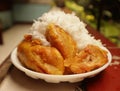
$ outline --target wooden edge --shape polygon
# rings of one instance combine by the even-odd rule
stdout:
[[[8,72],[8,71],[12,64],[10,60],[10,55],[8,55],[8,56],[3,62],[0,66],[0,84],[4,78]]]

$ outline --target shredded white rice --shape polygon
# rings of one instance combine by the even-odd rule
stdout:
[[[50,23],[53,23],[61,27],[62,28],[71,35],[76,42],[77,44],[78,49],[80,49],[80,50],[87,46],[89,44],[97,45],[98,46],[102,46],[101,42],[99,41],[101,40],[97,40],[89,34],[87,29],[85,28],[86,26],[78,17],[73,14],[67,14],[62,11],[52,11],[54,10],[50,11],[44,14],[40,17],[37,19],[39,20],[35,20],[31,28],[31,34],[32,34],[34,38],[38,38],[42,41],[43,45],[50,45],[50,43],[46,40],[45,36],[46,28]]]

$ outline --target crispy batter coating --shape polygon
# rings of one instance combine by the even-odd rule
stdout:
[[[46,36],[47,40],[51,43],[51,45],[59,50],[62,55],[64,59],[64,63],[65,69],[64,74],[72,74],[71,70],[68,68],[68,65],[71,63],[68,63],[72,61],[70,60],[75,61],[73,60],[72,60],[75,55],[76,55],[77,51],[76,43],[71,36],[67,33],[61,28],[58,26],[54,24],[50,24],[50,26],[49,24],[46,32]]]
[[[87,47],[78,53],[79,54],[75,56],[74,61],[73,63],[72,61],[70,68],[73,73],[82,73],[90,71],[98,68],[104,65],[108,60],[107,56],[107,52],[103,50],[96,46],[92,45],[88,45]]]
[[[43,46],[41,45],[40,40],[36,39],[31,39],[31,37],[30,36],[26,36],[24,41],[21,42],[18,46],[18,56],[23,65],[24,65],[28,68],[38,72],[50,74],[60,74],[60,75],[64,73],[64,69],[63,58],[62,56],[56,48]]]
[[[76,44],[72,37],[61,28],[58,26],[54,24],[50,24],[47,29],[46,33],[46,37],[49,42],[50,42],[52,46],[58,49],[64,58],[64,59],[73,57],[73,55],[74,57],[77,51]]]
[[[106,51],[102,49],[97,46],[93,45],[88,45],[82,50],[78,52],[78,50],[76,46],[76,44],[72,37],[61,28],[58,26],[54,24],[49,24],[45,35],[48,41],[50,42],[51,46],[43,46],[40,40],[38,39],[32,39],[32,36],[30,35],[26,35],[24,40],[18,45],[18,51],[17,49],[18,57],[23,65],[24,65],[28,68],[38,72],[49,74],[53,74],[58,75],[58,74],[62,75],[67,74],[76,74],[88,72],[92,70],[96,69],[102,66],[106,63],[108,62],[108,60],[107,51]]]

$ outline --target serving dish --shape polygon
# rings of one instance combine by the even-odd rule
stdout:
[[[111,62],[112,58],[111,54],[107,49],[108,53],[108,62],[106,64],[99,68],[95,70],[88,72],[79,74],[65,75],[53,75],[41,73],[33,71],[29,69],[28,69],[21,64],[17,56],[17,47],[16,47],[11,54],[11,60],[14,66],[25,73],[27,75],[30,77],[34,78],[35,79],[42,79],[46,81],[46,82],[53,83],[68,82],[72,83],[81,81],[86,78],[93,77],[102,71],[106,68],[108,67]]]

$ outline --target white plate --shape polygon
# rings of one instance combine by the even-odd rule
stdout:
[[[108,67],[111,62],[112,58],[111,53],[106,49],[108,52],[108,62],[103,66],[95,70],[88,72],[79,74],[67,75],[52,75],[40,73],[30,70],[24,67],[20,62],[17,56],[17,48],[15,48],[12,53],[11,55],[11,59],[14,66],[18,68],[20,70],[24,72],[25,72],[25,74],[29,76],[30,77],[31,77],[35,79],[42,79],[46,81],[47,82],[53,83],[66,82],[73,82],[71,83],[81,81],[86,78],[95,76],[96,75],[102,71],[106,68]]]

